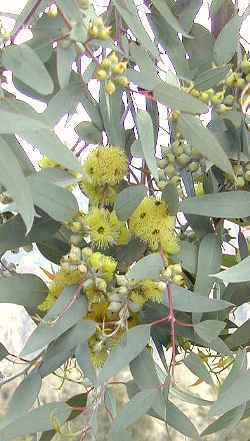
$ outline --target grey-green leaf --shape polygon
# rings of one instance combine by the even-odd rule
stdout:
[[[152,253],[141,259],[132,266],[127,274],[127,275],[130,280],[134,279],[135,280],[141,280],[145,279],[145,275],[146,273],[146,277],[155,280],[159,280],[161,271],[162,271],[164,267],[164,263],[162,258],[160,254],[158,253]]]
[[[216,339],[220,334],[223,329],[225,328],[226,324],[226,323],[221,321],[215,320],[206,320],[199,323],[193,325],[194,331],[198,334],[201,339],[209,343]]]
[[[47,95],[53,92],[54,86],[53,82],[49,74],[41,60],[36,53],[27,44],[23,44],[18,46],[9,46],[4,49],[2,57],[2,62],[5,68],[13,72],[13,73],[17,78],[43,95]]]
[[[168,83],[161,81],[153,90],[154,96],[159,102],[175,110],[188,113],[195,114],[207,113],[208,109],[207,105],[206,105],[196,98],[193,97],[185,92],[174,86]]]
[[[35,214],[34,204],[31,189],[29,184],[15,155],[12,150],[2,137],[0,137],[0,150],[1,148],[0,163],[1,173],[0,180],[1,184],[5,187],[7,191],[12,197],[15,202],[16,206],[22,217],[26,226],[27,232],[29,232],[32,226]]]
[[[86,121],[82,121],[77,125],[75,129],[78,136],[85,141],[86,144],[101,144],[102,140],[102,133],[92,122]]]
[[[220,432],[220,434],[220,435],[224,437],[226,435],[232,433],[232,431],[239,423],[244,413],[246,408],[246,404],[244,404],[231,410],[227,412],[222,416],[220,417],[206,428],[202,433],[201,436],[206,436],[216,432]],[[221,431],[222,431],[224,432],[222,434]]]
[[[158,169],[155,155],[154,142],[154,133],[152,120],[148,112],[141,110],[139,110],[137,114],[137,125],[138,133],[140,141],[146,162],[149,169],[155,179],[158,179]]]
[[[191,352],[184,360],[184,364],[190,369],[190,371],[200,379],[204,381],[208,384],[213,386],[213,380],[207,368],[204,363],[197,354]]]
[[[183,288],[176,286],[172,286],[173,300],[174,309],[181,311],[196,313],[211,312],[219,311],[227,308],[232,307],[232,304],[226,301],[222,300],[209,299],[197,293],[194,293]]]
[[[65,48],[60,43],[57,48],[57,72],[59,84],[62,89],[68,85],[70,78],[72,69],[72,65],[76,57],[76,52],[74,48],[74,46],[72,46]]]
[[[219,65],[229,62],[235,54],[240,36],[239,34],[242,22],[242,17],[236,14],[230,21],[225,24],[218,36],[215,42],[214,49],[214,56],[215,62]]]
[[[42,303],[46,297],[48,292],[48,289],[44,282],[41,279],[34,275],[28,274],[15,274],[5,278],[0,278],[0,303],[12,303],[24,306],[31,310],[36,309],[38,305]]]
[[[181,115],[178,121],[178,126],[181,132],[187,140],[191,143],[193,147],[197,148],[204,156],[222,170],[231,175],[233,175],[233,171],[232,166],[227,156],[222,147],[219,143],[217,139],[209,129],[203,126],[202,122],[193,115]]]
[[[111,377],[115,375],[123,368],[129,365],[130,362],[144,349],[148,342],[150,337],[150,325],[140,325],[133,328],[128,331],[125,338],[121,342],[118,346],[114,347],[108,359],[105,363],[101,371],[97,380],[98,384],[100,385],[104,383]]]
[[[209,275],[219,270],[221,265],[222,255],[221,246],[217,236],[209,232],[201,241],[199,248],[198,257],[198,262],[196,278],[194,289],[195,292],[198,292],[205,296],[208,296],[210,292],[214,282]]]
[[[131,185],[126,188],[119,193],[114,206],[117,215],[120,220],[125,221],[129,218],[137,207],[146,196],[147,194],[147,188],[142,185]]]
[[[11,398],[11,400],[8,406],[7,415],[7,419],[15,419],[20,416],[27,412],[31,408],[35,401],[40,391],[42,383],[42,379],[38,372],[34,372],[29,375],[23,380],[15,391]]]
[[[185,31],[181,26],[180,23],[175,16],[169,7],[167,3],[168,2],[162,2],[162,0],[152,0],[153,5],[164,18],[169,25],[178,33],[180,33],[184,36],[188,38],[192,38]]]
[[[194,80],[194,86],[198,89],[202,91],[212,88],[225,78],[228,73],[230,69],[228,65],[220,67],[214,67],[199,74]]]

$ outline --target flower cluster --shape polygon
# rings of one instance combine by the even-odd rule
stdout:
[[[127,62],[123,61],[119,61],[119,59],[115,52],[112,52],[109,56],[104,58],[101,63],[96,73],[96,78],[100,81],[105,81],[105,90],[108,95],[112,95],[116,92],[116,87],[127,88],[129,84],[128,78],[124,75],[127,69]]]
[[[110,39],[112,30],[112,27],[106,27],[103,21],[102,17],[96,17],[92,22],[88,30],[88,34],[89,38],[107,41],[108,40]]]
[[[132,234],[133,234],[140,239],[146,242],[151,250],[156,250],[160,247],[166,255],[178,254],[179,250],[179,244],[177,236],[175,232],[175,217],[168,214],[167,204],[163,201],[158,200],[153,197],[146,197],[136,209],[130,219],[129,224],[129,228]]]

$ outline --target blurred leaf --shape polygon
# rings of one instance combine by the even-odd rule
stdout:
[[[36,276],[31,274],[15,274],[8,277],[0,278],[0,303],[11,303],[24,306],[26,308],[31,311],[37,308],[37,306],[43,302],[46,297],[48,292],[48,288],[42,280]]]
[[[214,385],[213,380],[207,368],[204,363],[201,359],[197,354],[191,352],[184,360],[184,364],[189,368],[192,373],[203,381],[204,381],[208,384],[213,386]]]
[[[103,130],[103,121],[100,110],[100,106],[90,93],[88,89],[86,84],[82,83],[81,89],[80,101],[85,110],[89,116],[92,122],[101,130]]]
[[[233,409],[226,413],[211,424],[202,432],[201,436],[206,436],[216,432],[220,432],[220,437],[221,436],[226,436],[227,434],[231,434],[233,430],[239,423],[244,413],[246,408],[245,404],[242,405]],[[224,433],[221,433],[222,429]]]
[[[201,240],[198,253],[198,258],[197,271],[195,283],[194,288],[194,292],[197,292],[208,297],[214,283],[214,282],[210,275],[219,270],[221,265],[222,255],[221,245],[218,238],[215,234],[209,233]]]
[[[9,353],[7,349],[6,349],[4,345],[0,342],[0,363]]]
[[[36,328],[27,341],[22,352],[23,356],[31,353],[46,346],[78,322],[87,312],[86,299],[82,296],[75,300],[71,307],[67,306],[71,303],[77,289],[76,285],[70,287],[66,287],[54,305],[45,316],[42,323]]]
[[[245,191],[230,191],[221,193],[213,194],[206,194],[200,198],[196,197],[187,199],[180,203],[180,209],[185,213],[191,214],[195,214],[201,216],[215,217],[222,218],[242,218],[246,217],[250,215],[250,197],[249,192]]]
[[[24,175],[26,176],[32,173],[34,173],[35,169],[31,161],[23,148],[14,135],[10,134],[5,134],[7,135],[2,135],[1,139],[3,139],[8,145],[10,149],[11,149],[19,163],[22,169]]]
[[[86,121],[82,121],[76,126],[75,130],[78,136],[85,141],[86,144],[101,144],[102,142],[102,133],[92,122]]]
[[[197,395],[185,390],[181,390],[178,386],[173,386],[170,391],[170,397],[173,396],[173,398],[176,398],[187,403],[188,403],[200,406],[209,406],[214,402],[212,401],[206,400],[201,398]]]
[[[19,417],[27,412],[31,408],[35,401],[40,391],[42,385],[42,381],[41,377],[38,372],[34,371],[26,377],[24,379],[19,385],[13,394],[9,403],[7,411],[7,419],[13,420]]]
[[[240,377],[236,378],[234,382],[230,386],[225,389],[218,399],[212,406],[208,415],[213,416],[219,414],[224,414],[229,411],[247,402],[250,398],[250,370],[248,370],[244,373],[241,373]]]
[[[116,8],[121,16],[135,36],[145,49],[146,49],[152,54],[154,58],[158,58],[159,54],[157,47],[154,44],[147,33],[142,23],[138,14],[137,9],[133,0],[113,0],[113,3]]]
[[[36,53],[26,44],[24,44],[17,46],[9,46],[4,49],[1,61],[5,68],[13,72],[13,73],[17,78],[36,90],[40,93],[46,95],[52,93],[54,88],[53,82],[49,74],[44,65]]]
[[[155,280],[159,280],[160,278],[160,274],[164,267],[164,263],[162,258],[160,254],[158,253],[152,253],[143,258],[138,261],[132,266],[127,274],[127,277],[131,280],[144,280],[145,278],[145,273],[147,277],[148,278]]]
[[[128,270],[130,265],[135,261],[136,261],[141,258],[144,254],[146,250],[146,244],[141,241],[138,239],[132,238],[128,243],[127,245],[121,246],[115,246],[109,249],[109,254],[113,256],[118,262],[118,268],[120,272],[124,273]]]
[[[85,343],[78,345],[75,351],[75,357],[78,364],[84,375],[90,380],[92,384],[96,385],[96,371],[91,362],[90,353],[88,342],[85,342]]]
[[[229,387],[231,386],[238,377],[247,372],[247,354],[246,350],[241,350],[240,348],[237,353],[233,364],[229,373],[225,379],[224,380],[220,387],[220,396]]]
[[[250,275],[249,268],[250,256],[248,257],[247,257],[239,263],[228,269],[212,275],[215,277],[221,279],[226,286],[230,283],[237,282],[237,283],[250,281]]]
[[[168,211],[171,216],[176,216],[177,213],[179,208],[179,197],[177,188],[172,182],[168,183],[166,187],[162,192],[162,199],[166,201],[168,207]]]
[[[178,111],[196,114],[203,113],[207,113],[208,109],[206,104],[202,103],[199,99],[193,97],[180,89],[165,82],[161,81],[153,90],[154,96],[160,103]]]
[[[159,393],[157,389],[146,389],[137,393],[128,403],[122,410],[120,414],[116,417],[111,427],[111,432],[118,432],[128,427],[135,422],[140,418],[145,415],[158,397],[158,393]]]
[[[199,74],[194,80],[194,87],[198,89],[199,90],[204,91],[210,88],[217,86],[219,82],[223,80],[227,75],[229,73],[230,67],[228,66],[224,66],[220,67],[214,67]]]
[[[42,360],[41,365],[39,368],[39,373],[43,379],[47,377],[49,375],[53,373],[63,365],[71,358],[72,358],[74,354],[72,349],[70,350],[69,351],[66,347],[64,351],[65,352],[58,352],[56,347],[52,342],[50,346],[48,348]]]
[[[214,312],[228,308],[233,305],[231,303],[221,300],[210,299],[203,296],[197,293],[194,293],[183,288],[172,285],[173,303],[175,310],[196,313]]]
[[[48,240],[40,241],[36,244],[39,250],[45,258],[52,262],[58,264],[59,266],[61,258],[65,255],[68,254],[70,250],[70,246],[69,242],[60,238],[55,237],[51,238]]]
[[[233,171],[232,166],[226,154],[214,135],[212,133],[210,130],[203,126],[202,122],[194,116],[190,115],[181,115],[178,121],[178,126],[180,130],[184,137],[208,159],[213,163],[219,168],[229,174],[233,176]]]
[[[181,33],[184,37],[190,38],[190,36],[189,36],[181,25],[180,22],[175,16],[169,7],[166,2],[164,3],[160,0],[152,0],[152,3],[156,9],[157,9],[160,14],[166,21],[177,33]]]
[[[214,56],[215,62],[219,65],[229,62],[233,57],[237,49],[238,40],[239,38],[239,34],[242,22],[242,16],[235,15],[223,28],[215,41],[214,50]]]
[[[226,339],[226,344],[227,344],[229,348],[233,349],[247,345],[250,341],[250,319],[248,319],[228,337]]]
[[[186,1],[180,0],[176,2],[175,11],[179,21],[184,30],[188,33],[191,31],[193,24],[194,20],[200,9],[202,5],[202,0],[190,0]]]
[[[129,365],[130,362],[144,349],[148,342],[150,337],[150,325],[138,325],[127,332],[126,336],[122,340],[120,344],[112,349],[111,353],[100,372],[100,373],[97,379],[98,384],[100,385],[104,383],[111,377],[115,375],[123,368]]]
[[[23,173],[22,169],[15,155],[12,150],[2,137],[0,137],[0,144],[1,152],[0,159],[1,175],[0,180],[1,184],[5,187],[7,191],[12,197],[15,202],[16,206],[22,217],[26,226],[27,232],[29,232],[32,226],[34,218],[35,212],[33,199],[32,195],[31,188]]]
[[[147,188],[142,185],[133,185],[135,186],[130,185],[130,186],[126,188],[119,193],[114,206],[117,215],[120,220],[125,221],[129,218],[137,207],[147,195]]]
[[[202,72],[212,67],[213,58],[213,54],[214,38],[210,31],[198,23],[194,23],[190,35],[194,37],[193,39],[183,39],[183,43],[186,49],[189,56],[189,64],[190,68],[193,72],[197,74]],[[203,55],[206,54],[206,56]]]
[[[71,413],[71,407],[61,402],[56,402],[43,405],[25,414],[21,417],[16,419],[15,423],[11,423],[7,426],[0,430],[1,441],[9,441],[18,436],[23,436],[52,429],[53,429],[53,418],[57,420],[61,424],[63,424]]]
[[[186,241],[181,241],[180,261],[183,268],[185,270],[192,274],[196,274],[197,270],[198,254],[198,248],[196,244]]]
[[[14,35],[17,31],[17,30],[22,28],[27,18],[32,17],[32,18],[31,22],[35,22],[33,21],[38,18],[39,14],[44,11],[44,10],[49,4],[49,0],[41,0],[37,6],[37,0],[28,0],[25,5],[21,12],[17,17],[14,28],[13,27],[12,35]]]
[[[75,60],[76,56],[76,52],[74,46],[69,46],[71,47],[64,48],[62,44],[58,44],[57,49],[57,69],[58,79],[61,89],[65,88],[69,83],[70,78],[72,69],[72,65]]]
[[[121,124],[122,115],[124,111],[124,106],[121,95],[121,92],[118,90],[111,96],[106,93],[102,84],[100,90],[100,109],[103,121],[104,126],[108,139],[109,144],[113,145],[117,145],[124,148],[125,142],[125,132],[122,122]]]
[[[159,378],[157,374],[155,362],[151,354],[148,349],[143,350],[135,359],[131,361],[130,366],[130,370],[134,380],[138,387],[141,389],[153,387],[157,388],[160,384]]]
[[[211,17],[218,14],[225,1],[226,0],[212,0],[210,7],[210,17]]]
[[[145,160],[150,171],[154,178],[158,180],[158,169],[155,155],[154,142],[154,133],[152,120],[148,112],[141,110],[137,111],[137,125],[138,133],[140,141],[144,155]]]
[[[200,338],[206,342],[211,342],[217,338],[225,327],[226,323],[221,321],[215,320],[207,320],[193,325],[194,329],[194,331],[198,334]],[[226,342],[228,346],[230,346],[227,341]]]
[[[82,18],[81,12],[77,1],[67,0],[57,0],[58,7],[61,9],[68,18],[71,21],[75,22],[79,22]]]
[[[44,211],[51,217],[57,221],[62,222],[66,222],[70,220],[75,216],[79,209],[77,201],[73,194],[69,191],[63,188],[49,182],[44,178],[40,177],[38,173],[29,177],[28,179],[31,186],[34,203]]]
[[[139,140],[135,140],[131,146],[131,153],[134,157],[139,158],[144,158],[144,154],[142,148],[141,142]]]

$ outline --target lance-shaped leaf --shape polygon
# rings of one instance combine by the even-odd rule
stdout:
[[[227,156],[222,147],[219,143],[217,139],[210,130],[203,126],[202,122],[194,116],[190,115],[181,115],[178,121],[178,126],[181,132],[186,139],[191,143],[193,147],[197,148],[204,156],[222,170],[231,175],[233,175],[233,171],[232,166]]]
[[[222,257],[222,253],[220,243],[216,235],[211,233],[209,233],[202,239],[200,245],[198,255],[198,262],[196,278],[194,289],[194,291],[199,293],[205,296],[208,296],[212,287],[214,282],[209,275],[220,269]]]
[[[147,165],[150,171],[155,178],[158,179],[158,169],[155,155],[154,142],[154,133],[152,120],[148,112],[141,110],[137,112],[137,125],[138,133],[141,145]]]
[[[229,22],[225,24],[218,36],[215,42],[214,49],[214,56],[216,63],[220,65],[229,62],[235,54],[240,36],[239,35],[240,29],[242,22],[242,16],[235,15]]]
[[[172,286],[173,302],[174,309],[181,311],[197,313],[213,312],[218,311],[232,307],[232,304],[226,301],[222,300],[209,299],[197,293],[194,293],[183,288],[176,286]]]
[[[194,331],[198,334],[201,339],[209,343],[216,339],[220,334],[223,329],[225,328],[226,324],[227,323],[217,320],[206,320],[199,323],[195,324],[194,325]]]
[[[147,194],[147,188],[142,185],[131,185],[123,190],[119,193],[114,206],[117,215],[121,220],[126,221],[132,214],[137,207],[146,196]]]
[[[27,412],[31,408],[35,401],[40,391],[42,383],[42,379],[38,372],[34,372],[29,375],[23,380],[15,391],[11,398],[10,402],[8,406],[7,414],[7,418],[10,420],[14,419],[22,415]]]
[[[31,49],[31,47],[26,44],[24,44],[17,46],[9,46],[4,49],[2,57],[2,63],[5,68],[9,70],[20,80],[43,95],[47,95],[53,92],[54,86],[53,82],[49,74],[41,60],[36,53],[36,52]]]
[[[181,26],[180,23],[175,16],[170,8],[166,2],[162,2],[161,0],[152,0],[153,5],[164,18],[169,25],[178,33],[180,33],[186,37],[191,38]]]
[[[205,71],[198,75],[194,80],[194,87],[195,87],[200,90],[206,90],[215,86],[226,77],[230,69],[229,66],[223,66],[221,67],[215,67]]]
[[[240,406],[227,412],[222,416],[220,417],[206,428],[202,433],[201,436],[206,436],[216,432],[220,432],[220,436],[226,436],[227,434],[231,434],[233,429],[238,425],[245,412],[246,406],[245,404],[244,404]]]
[[[57,48],[57,71],[58,79],[60,86],[62,89],[68,85],[70,78],[72,69],[72,65],[76,57],[76,52],[74,48],[74,46],[72,46],[65,48],[61,45],[59,44]]]
[[[249,270],[250,260],[250,256],[249,256],[236,265],[235,265],[228,269],[212,275],[215,277],[221,279],[225,285],[229,285],[227,284],[232,283],[246,282],[250,280],[250,274]]]
[[[206,105],[196,98],[195,98],[178,88],[172,85],[162,81],[153,89],[154,96],[159,102],[175,110],[188,113],[195,114],[207,113],[208,109],[207,105]]]
[[[1,170],[0,183],[5,187],[7,191],[12,197],[15,202],[16,206],[22,217],[26,226],[27,232],[29,232],[32,226],[34,218],[35,212],[33,199],[31,189],[29,184],[15,155],[12,150],[2,137],[0,137],[0,147],[1,151],[0,160],[0,166]]]
[[[161,271],[162,271],[164,267],[164,263],[162,258],[160,254],[158,253],[153,253],[141,259],[132,266],[127,275],[130,280],[134,279],[135,280],[141,280],[145,279],[145,275],[146,273],[146,277],[155,280],[159,280]]]

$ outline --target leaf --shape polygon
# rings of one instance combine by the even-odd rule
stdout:
[[[25,151],[14,135],[8,134],[10,135],[2,135],[2,139],[6,142],[18,161],[22,169],[24,175],[27,176],[32,173],[34,173],[35,169],[33,165]]]
[[[170,391],[170,397],[176,398],[185,402],[186,403],[188,403],[200,406],[209,406],[214,402],[212,401],[206,400],[201,398],[197,395],[190,392],[185,391],[187,390],[182,390],[177,387],[178,386],[173,386]]]
[[[52,342],[51,346],[49,346],[42,360],[41,366],[39,368],[39,373],[43,379],[48,376],[48,375],[53,373],[63,365],[70,359],[74,356],[74,351],[72,350],[67,350],[67,348],[65,348],[64,352],[57,352],[56,346]]]
[[[125,142],[125,133],[123,125],[121,121],[124,109],[124,105],[122,100],[121,93],[119,90],[111,96],[106,93],[103,85],[101,85],[100,90],[100,108],[101,114],[103,121],[104,126],[108,139],[109,144],[113,145],[117,145],[124,148]]]
[[[212,67],[213,59],[213,54],[214,38],[211,32],[207,29],[198,23],[194,23],[190,35],[193,36],[193,39],[183,39],[184,48],[185,47],[189,57],[189,68],[197,74],[202,72]],[[204,58],[204,53],[206,55]]]
[[[201,339],[209,343],[216,339],[220,334],[223,329],[225,328],[226,324],[226,323],[216,320],[206,320],[199,323],[193,325],[195,331]],[[228,342],[226,341],[226,342],[228,346]]]
[[[204,156],[222,170],[231,175],[235,174],[234,173],[231,164],[226,154],[214,135],[213,135],[211,131],[205,127],[203,125],[201,121],[195,117],[191,115],[181,115],[178,121],[178,126],[181,132],[186,139],[191,143],[193,147],[197,148]]]
[[[179,197],[176,185],[175,186],[172,182],[168,183],[166,187],[162,192],[162,199],[166,201],[168,208],[169,215],[174,216],[176,216],[177,213],[179,208]]]
[[[153,280],[159,280],[160,278],[160,274],[164,267],[164,263],[162,258],[160,254],[158,253],[152,253],[141,259],[133,265],[130,269],[127,274],[127,277],[131,280],[143,280],[145,279],[145,275],[146,273],[147,277]]]
[[[41,1],[37,7],[37,0],[28,0],[25,5],[20,14],[17,15],[16,22],[14,28],[11,35],[15,35],[18,30],[22,29],[23,26],[28,17],[32,17],[30,24],[38,17],[40,13],[44,11],[44,9],[48,6],[49,2],[49,0],[41,0]]]
[[[140,19],[138,14],[137,9],[133,0],[113,0],[114,5],[125,22],[134,35],[142,45],[146,49],[152,54],[154,58],[159,58],[159,53],[156,46],[154,44],[147,33]]]
[[[12,197],[16,204],[17,208],[21,215],[23,219],[26,226],[27,232],[29,232],[32,226],[34,218],[35,213],[33,200],[30,186],[24,175],[21,167],[15,155],[4,139],[0,137],[0,147],[1,151],[0,160],[1,175],[0,180],[1,184],[5,187],[7,191]]]
[[[162,104],[175,110],[188,113],[195,114],[207,113],[208,109],[206,105],[196,98],[195,98],[178,88],[172,85],[162,81],[153,89],[154,97]]]
[[[248,370],[244,373],[241,373],[240,377],[239,377],[225,390],[223,392],[219,397],[217,401],[213,404],[208,415],[212,416],[220,414],[224,414],[229,411],[237,407],[246,402],[250,399],[250,370]]]
[[[80,9],[77,1],[67,0],[58,0],[58,4],[59,8],[63,10],[63,11],[70,21],[77,22],[81,21],[82,17]]]
[[[175,13],[178,17],[178,19],[181,25],[185,30],[188,34],[191,31],[195,18],[199,11],[202,5],[202,0],[189,0],[183,5],[182,1],[181,0],[178,2],[176,2]]]
[[[183,268],[185,270],[192,274],[196,274],[197,269],[198,255],[198,249],[196,245],[188,241],[181,241],[180,261]]]
[[[250,340],[250,319],[248,319],[238,328],[226,339],[226,344],[227,344],[229,348],[233,349],[244,346],[248,344]]]
[[[240,349],[237,353],[232,367],[229,373],[220,386],[220,394],[223,394],[224,391],[234,383],[234,381],[244,373],[246,373],[247,369],[247,354],[246,350],[242,350]]]
[[[19,385],[12,396],[10,402],[8,406],[7,415],[7,419],[15,419],[26,413],[30,409],[34,403],[40,391],[42,385],[42,381],[41,377],[38,372],[35,371],[26,377],[24,379]]]
[[[212,0],[210,7],[210,17],[211,17],[218,14],[225,1],[226,0]]]
[[[207,368],[204,363],[197,354],[191,352],[184,360],[184,364],[188,367],[193,374],[203,381],[212,386],[214,385],[212,378]]]
[[[4,345],[0,342],[0,363],[9,353],[7,349],[6,349]]]
[[[39,207],[44,211],[49,214],[49,216],[59,222],[66,222],[70,220],[75,216],[79,209],[76,199],[71,192],[67,190],[49,182],[44,178],[44,179],[37,174],[29,177],[29,181],[32,189],[32,193],[35,205]]]
[[[220,432],[220,433],[223,437],[227,435],[227,434],[231,434],[233,429],[238,425],[244,413],[246,408],[246,404],[244,404],[240,406],[227,412],[211,424],[202,432],[201,436],[206,436],[216,432]],[[224,433],[221,433],[222,429]]]
[[[131,146],[130,150],[132,155],[137,158],[144,158],[144,154],[142,148],[142,146],[139,140],[135,140]]]
[[[21,417],[16,419],[14,425],[12,421],[12,423],[0,430],[1,441],[9,441],[18,436],[23,436],[35,433],[53,429],[53,419],[55,419],[62,425],[67,419],[71,412],[71,407],[64,403],[58,402],[56,403],[50,403],[39,407],[25,414]]]
[[[194,87],[202,91],[204,91],[210,88],[216,87],[218,83],[224,79],[229,72],[230,69],[229,66],[224,66],[220,67],[214,67],[199,74],[194,80]]]
[[[11,303],[24,306],[29,310],[34,311],[38,305],[42,303],[46,297],[48,292],[48,288],[42,280],[36,276],[31,274],[15,274],[5,278],[0,278],[0,303]]]
[[[51,160],[55,162],[72,171],[78,172],[82,172],[81,164],[74,156],[70,150],[62,143],[53,131],[47,129],[43,130],[31,130],[29,126],[29,128],[25,129],[16,130],[17,133],[29,143],[33,146],[37,148],[41,153],[45,155]],[[28,123],[32,126],[32,120]],[[0,112],[0,118],[1,116],[1,110]]]
[[[118,195],[115,203],[114,208],[119,219],[125,222],[129,218],[137,207],[147,195],[147,188],[142,185],[133,185],[135,186],[130,185],[130,186],[121,191]]]
[[[222,255],[221,246],[217,236],[214,234],[210,233],[203,237],[200,243],[198,255],[198,261],[196,278],[194,288],[194,292],[197,292],[208,297],[214,283],[213,279],[209,276],[214,272],[219,270],[221,265]]]
[[[219,300],[211,299],[205,297],[197,293],[194,293],[183,288],[175,286],[172,286],[173,302],[174,309],[180,311],[196,313],[214,312],[232,307],[232,304],[223,300]]]
[[[33,332],[26,343],[22,352],[22,356],[33,353],[33,352],[46,346],[78,322],[86,313],[86,299],[82,296],[75,300],[71,307],[68,306],[76,292],[77,286],[72,286],[64,289],[64,290],[55,304],[44,317],[42,322]],[[61,318],[60,315],[64,315]]]
[[[242,22],[242,16],[235,15],[231,20],[227,22],[219,34],[215,41],[214,50],[214,56],[215,62],[219,65],[229,62],[233,57],[237,49],[237,45],[239,40],[239,34]]]
[[[124,367],[128,366],[131,361],[144,349],[148,342],[150,337],[150,325],[138,325],[128,331],[125,338],[121,342],[118,346],[114,347],[109,357],[101,370],[97,381],[99,385],[104,383],[111,377],[115,375]]]
[[[57,72],[59,84],[61,88],[62,89],[68,86],[71,74],[72,69],[72,65],[75,60],[76,56],[76,52],[74,48],[74,46],[72,46],[65,48],[61,45],[63,44],[58,44],[57,49]]]
[[[86,144],[101,144],[102,142],[102,132],[91,122],[87,121],[83,121],[78,124],[75,129],[78,136],[85,141]]]
[[[49,74],[44,65],[36,53],[26,44],[23,44],[18,46],[9,46],[4,49],[2,57],[2,63],[5,68],[9,70],[20,80],[43,95],[46,95],[52,93],[54,88],[53,82]]]
[[[170,26],[178,33],[180,33],[184,36],[188,38],[191,38],[182,27],[177,19],[174,15],[171,10],[168,6],[166,2],[164,3],[160,0],[152,0],[152,3],[154,6],[158,11],[164,18],[169,25]]]
[[[228,269],[224,271],[222,271],[216,274],[212,274],[213,277],[221,279],[226,286],[230,283],[234,283],[245,282],[250,281],[250,275],[249,268],[250,256],[248,257],[247,257],[239,263]]]
[[[213,194],[206,194],[200,198],[196,197],[190,198],[185,200],[180,203],[180,210],[188,214],[195,214],[200,216],[204,216],[233,219],[236,218],[244,218],[250,215],[250,197],[249,192],[245,191],[230,191],[228,192],[219,193]]]
[[[153,127],[152,120],[148,112],[141,110],[137,111],[137,125],[138,133],[140,141],[146,162],[148,167],[155,179],[158,179],[158,169],[155,155],[154,144],[154,132]]]
[[[116,417],[111,427],[111,432],[118,432],[125,429],[135,422],[140,418],[146,414],[153,404],[158,397],[158,389],[146,389],[137,393],[128,403],[123,409],[120,414]]]
[[[75,357],[78,364],[78,365],[84,374],[91,382],[94,386],[96,383],[96,371],[91,362],[90,353],[89,347],[87,342],[84,343],[79,345],[78,345],[75,351]]]
[[[157,374],[156,367],[154,360],[151,353],[146,349],[140,353],[135,359],[131,361],[130,366],[130,370],[134,380],[138,387],[142,389],[153,387],[157,388],[160,384],[159,378]]]

